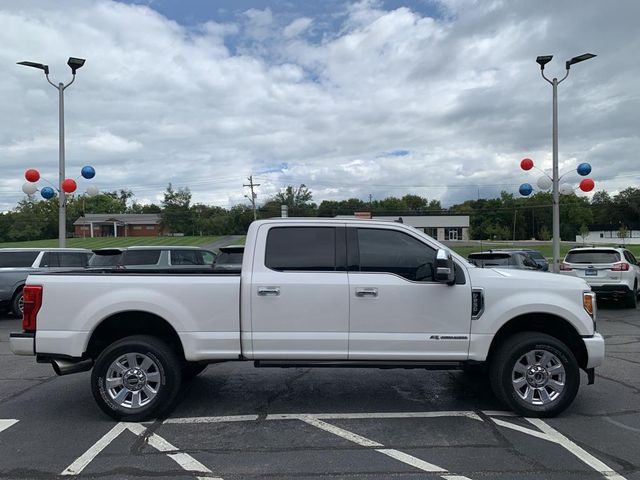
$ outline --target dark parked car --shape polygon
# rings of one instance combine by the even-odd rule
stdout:
[[[547,272],[549,268],[549,264],[545,256],[540,252],[536,250],[528,249],[504,249],[501,251],[518,252],[522,252],[528,254],[540,268],[540,269]]]
[[[221,247],[213,265],[213,269],[216,271],[235,271],[239,272],[242,266],[244,249],[244,245],[231,245],[229,246]]]
[[[528,253],[521,251],[511,251],[501,250],[499,251],[478,252],[469,254],[468,259],[472,264],[482,268],[499,268],[516,269],[539,270],[541,269]]]
[[[213,252],[198,247],[182,246],[154,246],[148,247],[107,248],[94,250],[94,254],[89,261],[89,267],[96,268],[141,269],[169,269],[211,266],[216,256]]]
[[[85,268],[92,254],[90,250],[81,249],[33,248],[19,248],[15,249],[0,249],[0,303],[8,306],[15,316],[21,316],[23,306],[22,289],[29,274],[34,273],[81,269]]]

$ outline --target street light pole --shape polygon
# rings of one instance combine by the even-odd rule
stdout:
[[[560,204],[559,179],[558,140],[558,117],[557,94],[558,85],[568,77],[571,65],[595,57],[594,54],[588,53],[575,57],[565,63],[566,73],[564,77],[559,80],[555,77],[551,80],[544,75],[544,67],[554,57],[550,55],[546,56],[538,56],[536,62],[540,65],[542,77],[551,84],[553,89],[552,110],[552,194],[553,199],[552,220],[552,243],[553,261],[552,270],[555,274],[559,272],[560,254],[560,212],[559,208]]]
[[[49,78],[49,67],[46,65],[28,61],[18,62],[18,64],[43,70],[48,83],[58,90],[59,96],[59,180],[58,184],[59,200],[59,225],[58,246],[61,248],[65,247],[66,239],[66,194],[63,189],[63,183],[65,179],[65,145],[64,122],[64,90],[68,87],[75,81],[76,71],[84,65],[85,60],[80,58],[70,57],[67,62],[72,71],[72,79],[66,86],[61,82],[56,85]]]
[[[65,179],[65,147],[64,124],[64,83],[59,83],[57,87],[59,94],[59,180],[58,184],[59,192],[59,217],[58,221],[59,227],[58,244],[59,248],[65,247],[66,241],[66,194],[63,190],[63,182]]]

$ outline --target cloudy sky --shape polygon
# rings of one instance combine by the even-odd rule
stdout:
[[[545,72],[552,77],[564,75],[564,60],[589,51],[598,57],[573,67],[567,80],[559,86],[561,171],[570,171],[583,160],[592,163],[596,188],[615,192],[640,181],[640,61],[639,1],[564,1],[366,0],[362,1],[156,0],[118,2],[110,0],[0,0],[0,210],[11,209],[20,198],[25,168],[38,168],[44,177],[56,183],[58,150],[57,90],[47,84],[42,71],[16,65],[16,61],[29,60],[49,64],[53,82],[68,82],[71,77],[66,62],[69,55],[88,59],[65,94],[68,177],[78,177],[83,164],[96,166],[95,184],[103,190],[130,188],[139,202],[159,202],[167,183],[192,189],[193,200],[227,207],[245,201],[247,177],[253,174],[261,202],[288,184],[310,186],[316,201],[354,197],[365,199],[414,193],[449,204],[470,198],[495,196],[501,189],[515,192],[524,180],[534,184],[539,174],[519,171],[519,159],[530,157],[543,169],[551,166],[551,87],[541,78],[536,55],[554,54]],[[569,174],[566,180],[577,186],[578,176]],[[89,184],[80,182],[80,192]]]

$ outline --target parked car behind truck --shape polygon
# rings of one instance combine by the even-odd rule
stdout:
[[[51,272],[59,270],[81,269],[86,267],[91,254],[90,250],[82,249],[57,249],[18,248],[14,249],[0,249],[0,303],[8,307],[15,316],[22,316],[23,302],[22,289],[29,274],[37,272]]]
[[[591,384],[604,357],[604,340],[596,331],[595,297],[584,280],[526,271],[476,268],[419,230],[399,223],[355,220],[275,219],[253,222],[249,228],[241,272],[217,273],[212,269],[175,274],[138,271],[95,271],[30,276],[26,285],[23,332],[10,334],[10,343],[14,354],[35,355],[39,362],[51,362],[59,375],[92,369],[91,384],[93,395],[100,408],[113,418],[135,421],[162,415],[170,408],[179,393],[182,377],[196,373],[204,364],[226,361],[252,361],[257,367],[324,366],[458,369],[468,365],[487,364],[491,387],[500,401],[520,414],[537,417],[556,415],[569,406],[578,392],[581,368],[586,371]]]
[[[94,254],[89,261],[89,266],[93,268],[143,269],[169,269],[211,266],[216,256],[213,252],[198,247],[186,246],[134,246],[125,248],[106,248],[94,250]]]

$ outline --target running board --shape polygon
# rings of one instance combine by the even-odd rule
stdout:
[[[288,368],[368,368],[391,369],[412,369],[417,368],[431,370],[453,370],[462,368],[465,362],[423,361],[385,361],[375,360],[371,361],[363,360],[344,361],[328,360],[312,361],[314,360],[256,360],[253,365],[258,368],[267,368],[271,367]]]

